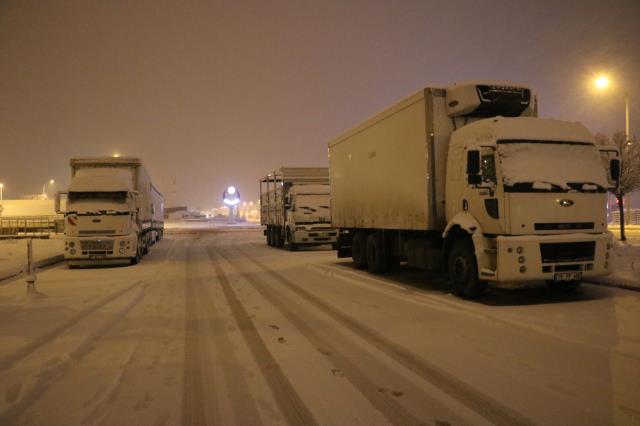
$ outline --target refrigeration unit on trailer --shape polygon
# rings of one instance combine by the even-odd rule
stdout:
[[[261,224],[266,227],[264,232],[268,246],[281,247],[287,246],[291,251],[301,246],[309,246],[327,244],[335,244],[338,232],[330,226],[330,191],[328,183],[328,169],[320,167],[283,167],[269,174],[260,180],[260,190]]]
[[[134,158],[107,157],[103,158],[76,158],[70,160],[71,180],[68,191],[56,194],[56,210],[60,211],[60,196],[65,193],[67,197],[65,216],[65,258],[69,266],[93,265],[127,263],[136,264],[149,250],[150,246],[162,238],[164,229],[163,196],[153,184],[140,159]]]
[[[519,85],[488,83],[464,83],[445,88],[425,88],[328,143],[332,197],[332,225],[340,230],[338,245],[338,257],[351,256],[358,267],[381,273],[400,261],[429,270],[447,269],[454,292],[464,297],[475,297],[483,291],[488,282],[546,280],[551,287],[564,290],[576,289],[583,278],[609,274],[612,236],[607,230],[605,211],[607,189],[615,187],[619,178],[619,161],[614,151],[595,146],[593,136],[579,123],[537,118],[535,98],[529,88]]]

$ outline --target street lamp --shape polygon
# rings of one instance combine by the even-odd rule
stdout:
[[[0,183],[0,200],[3,200],[3,192],[4,184],[2,183]]]
[[[608,89],[611,85],[611,82],[609,78],[606,74],[600,74],[594,78],[593,83],[594,87],[599,91],[603,91]],[[629,121],[629,95],[627,91],[624,92],[625,110],[625,134],[626,142],[629,143],[630,142]]]
[[[43,184],[43,196],[44,198],[48,198],[46,191],[46,184],[47,183]],[[50,184],[48,185],[54,185],[55,181],[52,179],[50,179],[48,183]]]

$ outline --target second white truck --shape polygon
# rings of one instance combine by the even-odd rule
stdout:
[[[283,167],[269,174],[260,180],[260,194],[261,224],[266,227],[264,232],[268,245],[276,247],[286,247],[293,251],[302,246],[310,246],[328,244],[334,245],[338,234],[337,230],[331,227],[330,198],[330,189],[328,183],[328,169],[320,167]]]
[[[340,230],[338,257],[352,256],[356,266],[381,274],[402,260],[413,266],[430,270],[447,269],[454,293],[464,297],[476,297],[482,293],[488,282],[546,280],[552,288],[574,290],[583,278],[609,274],[612,236],[607,230],[605,211],[607,188],[615,187],[619,178],[619,159],[605,160],[591,133],[579,123],[537,118],[535,100],[529,88],[517,85],[488,83],[469,83],[445,87],[428,87],[403,100],[329,143],[330,176],[332,192],[332,225]]]

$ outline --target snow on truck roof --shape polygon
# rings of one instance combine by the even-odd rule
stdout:
[[[78,176],[73,178],[68,190],[71,192],[112,192],[131,191],[131,180],[115,176]]]
[[[328,182],[329,176],[328,167],[282,167],[270,173],[261,180],[263,182],[272,182],[276,181],[289,182],[298,182],[319,183]]]
[[[529,117],[515,117],[511,118],[499,117],[494,117],[473,122],[462,127],[455,131],[456,138],[472,142],[476,141],[478,145],[485,144],[491,141],[505,140],[557,141],[594,144],[594,137],[581,123]]]
[[[330,195],[330,186],[327,184],[321,185],[323,184],[304,184],[300,185],[293,185],[289,191],[289,194],[306,195]]]
[[[118,165],[125,165],[138,166],[142,165],[142,161],[140,158],[130,157],[86,157],[84,158],[72,158],[70,161],[70,166],[82,165],[99,166],[103,165],[107,166]]]
[[[74,192],[85,192],[90,191],[101,192],[132,191],[132,171],[129,169],[102,167],[92,167],[90,168],[80,168],[72,179],[69,187],[69,191]]]

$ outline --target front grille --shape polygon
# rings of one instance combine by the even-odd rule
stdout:
[[[113,240],[80,240],[81,251],[100,251],[102,252],[113,251],[114,244]]]
[[[114,230],[80,230],[78,235],[105,235],[114,234],[117,232]]]
[[[577,230],[594,229],[594,222],[577,222],[573,223],[534,223],[534,229],[538,231],[561,230]]]
[[[595,255],[595,241],[590,241],[588,242],[553,243],[541,243],[540,246],[541,257],[543,263],[563,262],[592,261]]]

